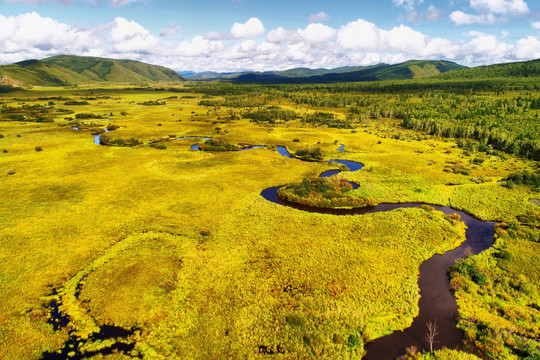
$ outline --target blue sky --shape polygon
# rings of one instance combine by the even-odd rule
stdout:
[[[307,1],[219,0],[176,1],[168,0],[0,0],[0,63],[10,63],[31,58],[43,58],[59,54],[69,54],[133,59],[166,66],[178,70],[211,71],[274,70],[296,67],[329,68],[347,65],[369,65],[382,62],[396,63],[411,59],[448,59],[468,66],[540,58],[540,0],[420,0],[338,1],[316,0]]]

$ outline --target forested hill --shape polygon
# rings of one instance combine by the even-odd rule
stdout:
[[[480,80],[484,79],[507,78],[515,78],[540,77],[540,59],[534,60],[523,62],[517,62],[475,67],[452,71],[438,76],[438,78],[451,80],[470,79]]]
[[[250,83],[322,83],[345,82],[379,81],[386,80],[395,80],[418,79],[437,75],[448,71],[462,69],[466,67],[449,61],[435,60],[412,60],[402,63],[393,65],[381,64],[358,70],[353,68],[351,71],[341,69],[335,72],[329,72],[323,75],[305,76],[287,76],[277,73],[257,73],[243,74],[231,80],[235,82]]]
[[[171,82],[184,81],[183,77],[173,70],[162,66],[152,65],[132,60],[120,60],[92,57],[61,55],[41,60],[28,60],[9,65],[0,66],[0,85],[25,86],[61,86],[104,82],[119,83],[139,83],[161,81]]]

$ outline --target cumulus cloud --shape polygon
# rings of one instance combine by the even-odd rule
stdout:
[[[93,30],[84,29],[57,22],[57,21],[47,17],[42,17],[34,12],[21,15],[5,17],[0,14],[0,49],[2,49],[0,61],[9,61],[3,59],[15,59],[15,61],[38,57],[44,57],[50,54],[65,53],[94,54],[99,52],[100,45],[95,36]]]
[[[526,2],[522,0],[470,0],[470,7],[482,13],[501,14],[501,15],[512,14],[519,15],[526,14],[530,11]]]
[[[239,23],[234,23],[230,31],[233,38],[238,39],[245,39],[254,38],[261,35],[265,34],[266,30],[260,20],[256,18],[250,18],[247,22],[243,24]]]
[[[33,12],[17,16],[0,16],[0,63],[9,63],[32,58],[42,58],[63,53],[68,54],[124,58],[129,58],[166,66],[179,70],[208,71],[277,70],[295,67],[330,68],[348,65],[371,65],[382,62],[395,63],[413,59],[449,59],[465,65],[472,65],[540,58],[540,39],[534,35],[511,41],[504,32],[496,35],[475,31],[466,32],[461,40],[451,40],[440,37],[432,38],[412,27],[401,25],[385,29],[363,19],[359,19],[337,28],[318,23],[312,23],[301,29],[290,29],[279,27],[266,33],[262,23],[255,18],[242,24],[234,24],[229,31],[217,32],[215,36],[198,36],[178,42],[172,35],[182,29],[178,23],[170,23],[155,35],[139,23],[130,19],[118,17],[107,23],[90,27],[65,24]],[[266,34],[264,38],[257,37]]]
[[[494,23],[500,21],[500,19],[496,17],[492,14],[482,14],[478,15],[468,14],[461,11],[455,11],[450,14],[450,19],[457,25],[462,25],[478,23]]]
[[[533,36],[528,36],[527,38],[521,39],[517,41],[515,48],[514,53],[517,59],[535,59],[540,58],[540,40]]]
[[[287,30],[282,27],[278,27],[278,28],[270,31],[267,35],[266,40],[271,43],[285,43],[291,40],[291,39],[294,35],[294,31]]]
[[[111,35],[113,42],[113,48],[119,52],[129,52],[133,53],[146,52],[151,52],[159,45],[159,40],[146,29],[136,22],[134,21],[129,21],[121,17],[117,17],[112,24]]]
[[[478,12],[478,14],[472,14],[461,11],[455,11],[450,14],[450,19],[457,25],[461,25],[477,23],[490,23],[503,22],[507,20],[504,16],[518,16],[528,14],[530,11],[527,4],[524,0],[470,0],[470,7]]]
[[[531,26],[535,29],[540,29],[540,21],[536,21],[536,22],[531,23]]]
[[[182,25],[175,22],[171,22],[165,27],[160,30],[160,34],[159,35],[160,37],[164,37],[173,36],[183,31],[185,29]]]
[[[337,41],[339,45],[346,49],[355,50],[366,50],[375,49],[380,41],[380,30],[373,23],[360,19],[350,23],[340,29],[337,37]]]
[[[329,15],[322,11],[316,14],[310,14],[309,17],[309,22],[312,23],[326,21],[329,17]]]
[[[298,32],[301,37],[306,41],[310,43],[322,43],[327,41],[335,37],[336,31],[332,28],[323,24],[316,23],[308,25],[305,29],[299,29]]]

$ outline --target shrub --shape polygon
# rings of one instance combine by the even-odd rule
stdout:
[[[0,139],[6,137],[2,134],[0,134]]]
[[[203,151],[213,151],[217,152],[232,151],[237,151],[241,148],[238,145],[227,142],[225,142],[219,139],[212,139],[208,140],[203,144],[198,147]]]
[[[43,150],[41,146],[36,146],[35,149],[35,151],[39,152]]]
[[[8,153],[8,150],[7,149],[3,149],[2,152],[4,153]]]
[[[150,143],[149,146],[156,149],[160,149],[163,150],[167,148],[165,144],[162,142],[158,142],[160,143]]]
[[[116,125],[109,123],[106,128],[106,130],[111,131],[113,131],[119,128],[119,127],[120,126]]]
[[[302,149],[295,152],[295,155],[300,158],[304,160],[311,161],[322,161],[324,157],[324,155],[319,147],[315,147],[314,149]]]
[[[335,177],[328,178],[317,178],[311,181],[305,177],[301,183],[292,183],[283,187],[278,190],[278,196],[284,200],[301,204],[313,207],[326,208],[355,207],[363,207],[377,204],[376,200],[370,196],[366,197],[362,197],[349,193],[352,189],[352,185],[348,182]]]
[[[108,136],[104,134],[100,134],[100,145],[107,146],[127,147],[131,147],[139,145],[141,142],[137,139],[134,138],[124,139],[121,138],[113,139]]]

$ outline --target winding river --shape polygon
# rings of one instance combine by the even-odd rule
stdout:
[[[414,346],[421,351],[430,349],[425,337],[427,333],[427,323],[436,321],[439,332],[435,339],[434,348],[438,349],[443,347],[455,348],[463,344],[463,333],[456,327],[458,318],[458,310],[455,298],[450,290],[447,269],[454,264],[455,260],[471,254],[475,255],[491,247],[494,243],[494,222],[488,221],[482,221],[468,214],[453,208],[445,206],[426,204],[446,214],[459,214],[467,227],[466,234],[466,240],[458,247],[441,255],[435,254],[420,265],[418,283],[420,295],[419,306],[419,314],[414,320],[410,327],[402,331],[397,331],[366,344],[367,353],[363,359],[372,360],[394,359],[405,353],[407,348]],[[423,203],[383,203],[373,206],[350,209],[337,209],[315,208],[282,200],[277,195],[279,187],[272,187],[262,191],[261,196],[265,199],[276,204],[293,208],[303,211],[341,216],[346,215],[358,215],[389,211],[402,208],[421,207]],[[344,165],[351,171],[358,171],[363,168],[363,164],[347,160],[332,159],[326,162]],[[295,159],[288,151],[286,147],[278,146],[277,150],[279,154],[288,158]],[[338,174],[341,170],[329,170],[322,173],[320,177],[326,177]],[[202,139],[207,140],[211,138],[193,136],[176,139]],[[242,148],[248,150],[258,148],[267,148],[267,146],[259,145]],[[191,150],[200,150],[198,144],[193,144]],[[345,145],[341,144],[338,151],[345,152]],[[357,184],[351,183],[354,188],[359,188]]]
[[[494,222],[480,220],[470,215],[451,207],[436,205],[431,205],[434,209],[447,214],[459,214],[467,227],[466,234],[466,240],[458,247],[441,255],[437,254],[420,264],[418,284],[420,293],[419,308],[419,314],[413,321],[412,325],[403,331],[396,331],[391,334],[377,339],[366,345],[367,355],[363,358],[369,360],[394,359],[398,356],[403,355],[408,347],[414,346],[421,351],[430,349],[425,337],[427,332],[427,322],[436,322],[439,330],[434,348],[438,349],[443,347],[454,348],[461,345],[463,340],[463,333],[456,327],[458,318],[458,310],[455,298],[450,290],[447,269],[454,264],[455,260],[471,254],[475,255],[491,247],[494,243]],[[383,203],[373,206],[351,209],[331,209],[315,208],[282,200],[278,197],[277,192],[280,187],[273,187],[262,191],[261,196],[267,200],[280,205],[290,207],[304,211],[335,215],[355,215],[389,211],[401,208],[421,207],[422,203]],[[347,166],[350,171],[358,171],[364,166],[360,163],[344,160],[329,160],[330,163],[339,163]],[[279,154],[292,158],[285,147],[278,147]],[[331,176],[337,174],[339,170],[324,171],[320,176]],[[343,151],[343,144],[339,150]]]

